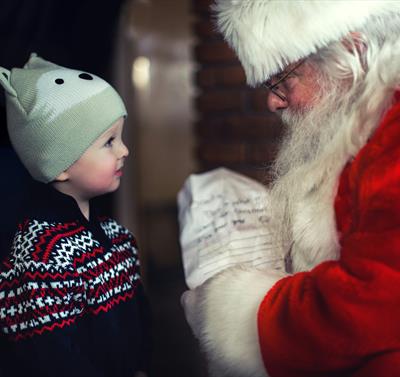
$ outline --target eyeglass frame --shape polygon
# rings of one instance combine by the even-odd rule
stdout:
[[[283,73],[279,73],[275,75],[270,79],[266,81],[263,85],[265,87],[280,99],[285,102],[287,101],[287,97],[284,94],[280,93],[276,90],[278,86],[286,80],[290,74],[291,74],[302,65],[305,61],[305,59],[302,59],[291,69],[282,75],[274,84],[270,84],[271,80],[276,76],[281,74]]]

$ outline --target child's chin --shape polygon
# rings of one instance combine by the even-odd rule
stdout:
[[[113,192],[115,191],[119,188],[120,184],[120,179],[117,179],[115,183],[111,186],[110,190],[112,190],[109,192]]]
[[[95,196],[99,196],[104,195],[115,192],[119,188],[120,184],[119,180],[115,182],[108,187],[103,188],[105,189],[99,189],[96,194]]]

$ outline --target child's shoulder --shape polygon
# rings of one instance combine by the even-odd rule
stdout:
[[[82,253],[79,252],[84,245],[94,245],[96,241],[92,239],[89,233],[76,222],[66,223],[59,223],[33,219],[27,219],[19,224],[16,232],[8,255],[3,258],[0,264],[0,292],[5,289],[21,289],[19,281],[24,282],[52,281],[55,285],[59,281],[66,281],[72,279],[76,274],[75,262]],[[27,283],[30,286],[37,283]]]
[[[131,232],[125,227],[117,222],[115,219],[109,217],[103,216],[97,217],[101,227],[106,235],[110,240],[114,240],[124,238],[128,239],[133,241],[135,238]]]
[[[97,242],[92,236],[90,232],[81,224],[76,221],[66,222],[58,222],[34,219],[26,219],[19,224],[15,234],[11,250],[11,258],[18,256],[18,259],[23,259],[25,262],[32,261],[39,263],[54,265],[64,265],[71,263],[71,259],[78,249],[93,247]]]

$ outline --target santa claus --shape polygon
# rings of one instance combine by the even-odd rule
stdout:
[[[276,179],[272,189],[275,217],[280,219],[278,237],[286,251],[288,263],[284,274],[273,270],[239,266],[228,268],[195,289],[184,293],[182,300],[186,316],[208,359],[211,374],[215,376],[400,376],[400,51],[400,1],[349,1],[217,0],[214,7],[218,28],[236,52],[244,68],[249,86],[265,85],[268,89],[266,100],[270,110],[279,114],[286,126],[285,136],[275,167]]]

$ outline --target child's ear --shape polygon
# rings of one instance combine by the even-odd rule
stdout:
[[[69,179],[69,175],[67,171],[65,171],[60,174],[60,175],[56,177],[54,181],[57,182],[64,182],[68,180]]]

